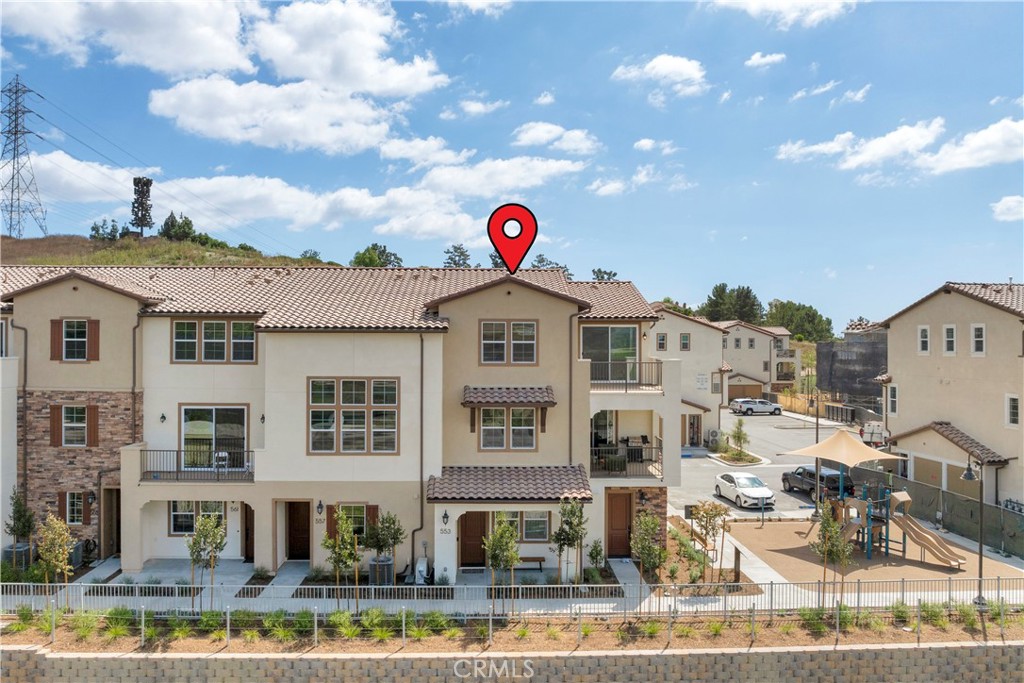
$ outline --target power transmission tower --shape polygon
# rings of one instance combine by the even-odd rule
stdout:
[[[31,216],[43,234],[47,235],[46,213],[39,196],[28,153],[27,136],[33,134],[26,126],[26,116],[33,112],[25,106],[25,96],[33,91],[21,82],[17,75],[0,90],[3,103],[2,114],[4,118],[4,143],[0,168],[0,178],[4,179],[0,204],[8,234],[13,237],[22,238],[26,216]]]

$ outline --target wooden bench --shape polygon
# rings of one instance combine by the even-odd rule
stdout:
[[[526,557],[520,557],[520,563],[526,564],[536,562],[538,565],[538,570],[543,572],[543,564],[546,558],[543,556],[528,556]]]

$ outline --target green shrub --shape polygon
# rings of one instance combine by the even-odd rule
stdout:
[[[443,612],[437,611],[431,611],[424,614],[423,618],[425,625],[435,633],[439,634],[449,628],[450,624],[450,620]]]
[[[787,635],[793,632],[796,628],[794,624],[790,623],[785,623],[780,626],[779,630],[781,634]]]
[[[353,622],[351,613],[347,611],[337,610],[328,614],[326,620],[326,624],[337,631],[348,626],[351,626]]]
[[[801,608],[798,610],[801,626],[814,635],[820,635],[826,632],[827,628],[824,622],[825,616],[825,609],[820,608]]]
[[[221,628],[222,629],[216,629],[210,632],[210,640],[217,642],[225,641],[227,633],[225,629]]]
[[[861,619],[859,626],[863,629],[869,630],[875,633],[882,633],[885,631],[886,625],[883,619],[873,614],[869,614]]]
[[[487,640],[490,634],[490,630],[486,623],[478,623],[475,628],[475,633],[478,639],[483,640]]]
[[[361,620],[362,626],[368,631],[385,626],[387,616],[383,609],[379,608],[371,608],[366,610],[362,613]]]
[[[906,603],[901,600],[894,603],[891,607],[891,611],[894,621],[898,624],[900,624],[908,622],[910,618],[910,608]]]
[[[131,632],[127,625],[120,624],[108,624],[108,625],[104,632],[104,636],[108,642],[112,642],[120,638],[129,636]]]
[[[223,613],[218,611],[204,611],[200,617],[197,626],[199,630],[209,632],[219,629],[224,628],[225,622],[225,618]]]
[[[958,603],[956,606],[956,612],[959,619],[965,628],[969,630],[974,630],[978,627],[979,623],[977,610],[973,604]]]
[[[174,582],[176,586],[187,586],[191,585],[190,580],[184,577],[178,577]]]
[[[682,625],[677,628],[675,632],[678,637],[684,638],[688,638],[693,637],[696,633],[695,629],[691,627],[686,625]]]
[[[533,586],[538,584],[540,582],[536,576],[528,576],[521,577],[520,584],[524,586]]]
[[[69,624],[72,629],[79,640],[86,640],[95,633],[100,621],[101,615],[95,612],[79,612],[72,615],[69,620]]]
[[[133,625],[135,620],[134,612],[130,608],[124,607],[114,607],[107,611],[106,616],[106,622],[107,626],[120,626],[129,627]]]
[[[144,632],[146,643],[152,643],[157,640],[161,636],[161,631],[155,626],[147,625]],[[147,619],[147,624],[149,623]]]
[[[714,637],[720,637],[724,629],[724,622],[714,621],[707,624],[707,629],[710,635]]]
[[[989,603],[989,607],[991,618],[994,622],[1001,626],[1005,626],[1009,610],[1005,600],[994,601]]]
[[[600,572],[596,567],[588,567],[584,570],[585,582],[591,584],[598,584],[602,583],[602,580]]]
[[[231,624],[233,629],[244,630],[254,628],[257,624],[258,616],[255,612],[248,610],[241,609],[236,611],[231,611]]]
[[[559,640],[561,636],[561,631],[557,628],[553,626],[548,626],[545,631],[546,637],[551,640]]]
[[[389,640],[394,637],[394,630],[386,626],[379,626],[372,629],[371,638],[376,642],[381,643],[385,643]]]
[[[696,566],[692,566],[689,568],[688,575],[689,583],[694,584],[701,582],[703,578],[704,573],[703,568],[703,564]]]
[[[580,632],[583,637],[589,637],[594,631],[594,626],[591,624],[582,624],[580,628]]]
[[[674,563],[668,567],[668,572],[669,578],[672,583],[676,583],[680,568],[678,564]]]
[[[358,638],[362,631],[361,626],[352,623],[337,628],[337,631],[339,636],[347,640],[354,640]]]
[[[265,630],[269,632],[279,628],[284,628],[286,619],[285,612],[282,608],[278,610],[264,614],[262,618],[262,625]]]
[[[615,632],[615,636],[620,643],[626,643],[631,639],[631,635],[630,631],[626,628],[618,628]]]
[[[455,640],[460,638],[464,635],[462,629],[455,627],[449,627],[443,630],[442,635],[448,640]]]
[[[12,564],[7,562],[0,562],[0,582],[5,583],[19,583],[23,581],[23,572]]]
[[[261,636],[259,630],[255,629],[244,629],[242,633],[243,640],[247,643],[254,643],[260,640]]]
[[[21,578],[22,581],[28,583],[42,583],[46,582],[46,571],[42,564],[37,562],[37,563],[32,564],[26,569],[22,571]]]
[[[312,566],[307,576],[308,579],[313,582],[322,582],[330,578],[332,576],[325,567],[318,565]]]
[[[522,640],[526,638],[529,634],[529,629],[525,626],[521,625],[515,630],[514,635],[517,640]]]
[[[643,635],[648,638],[655,638],[661,633],[662,625],[656,621],[648,621],[641,624],[640,630]]]
[[[190,637],[194,634],[191,625],[182,619],[177,625],[170,626],[170,636],[171,640],[182,640]]]
[[[146,579],[145,585],[153,586],[162,584],[162,579],[159,577],[153,576]]]
[[[253,578],[259,581],[267,581],[271,578],[271,574],[268,568],[264,566],[256,566],[253,571],[252,578]]]
[[[293,621],[293,628],[297,631],[300,636],[312,636],[314,625],[314,613],[310,610],[301,610],[295,614]]]
[[[852,609],[848,606],[840,603],[838,615],[839,625],[841,630],[846,631],[852,627],[854,622],[854,615]],[[833,621],[835,618],[835,614],[833,611],[832,615]]]
[[[289,643],[296,640],[296,635],[293,629],[281,625],[270,628],[270,634],[273,639],[281,643]]]
[[[417,642],[421,641],[431,635],[431,630],[423,625],[414,625],[407,630],[408,636]]]
[[[920,609],[921,618],[924,623],[934,626],[937,626],[939,622],[946,619],[945,609],[941,604],[928,602],[921,602]]]

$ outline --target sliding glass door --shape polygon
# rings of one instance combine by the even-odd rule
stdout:
[[[243,407],[182,407],[182,467],[194,469],[216,468],[244,468],[246,464],[245,459],[247,427],[247,409]]]
[[[581,327],[581,356],[592,361],[591,377],[595,381],[637,381],[638,342],[637,344],[637,326],[604,326],[589,325]]]

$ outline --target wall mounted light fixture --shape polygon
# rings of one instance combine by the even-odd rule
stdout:
[[[645,492],[641,490],[638,494],[639,504],[644,507],[647,503],[647,496]]]
[[[442,516],[442,521],[445,526],[447,526],[449,522],[450,519],[449,514],[447,510],[446,509]]]
[[[265,414],[261,414],[260,420],[261,424],[264,424],[265,422]]]
[[[161,413],[160,418],[159,418],[161,423],[165,423],[166,421],[166,415],[163,413]]]
[[[324,505],[322,501],[323,500],[320,500],[317,505],[316,510],[318,516],[323,514],[324,510]]]
[[[89,505],[93,505],[96,501],[96,496],[94,492],[89,492],[89,493],[87,497],[87,501]]]

